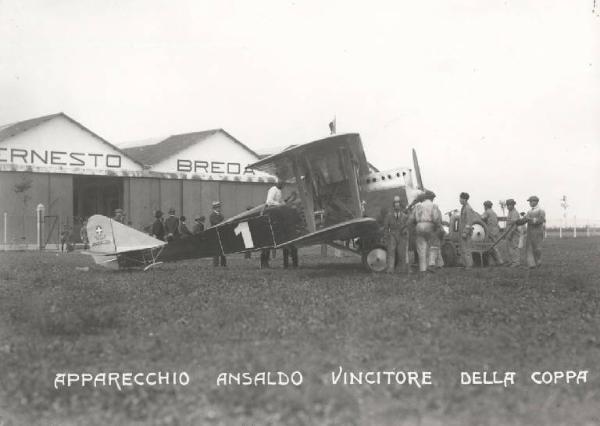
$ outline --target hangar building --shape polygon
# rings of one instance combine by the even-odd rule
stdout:
[[[64,113],[59,113],[0,126],[0,219],[4,222],[0,229],[0,243],[6,247],[36,244],[36,206],[43,203],[45,210],[43,243],[55,245],[64,229],[70,230],[74,241],[78,241],[82,219],[97,213],[111,216],[116,208],[124,208],[130,226],[142,230],[153,222],[153,212],[158,209],[165,212],[172,207],[176,209],[176,215],[186,215],[189,225],[197,215],[209,216],[212,201],[219,200],[223,202],[223,213],[227,217],[264,202],[266,192],[275,180],[274,176],[245,168],[260,158],[256,153],[222,129],[217,129],[171,136],[155,144],[121,149],[110,143]]]

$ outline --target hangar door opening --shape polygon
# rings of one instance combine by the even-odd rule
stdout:
[[[112,218],[115,209],[123,207],[123,199],[124,187],[123,178],[117,177],[89,176],[74,176],[73,186],[74,196],[74,216],[87,218],[95,214],[101,214]]]

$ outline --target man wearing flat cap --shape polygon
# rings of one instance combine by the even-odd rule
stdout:
[[[224,216],[221,212],[221,207],[222,205],[220,201],[212,201],[212,207],[213,211],[211,213],[209,217],[209,222],[211,227],[216,225],[220,223],[224,220]],[[213,264],[215,267],[219,266],[226,267],[226,257],[222,254],[213,258]]]
[[[520,218],[519,214],[515,208],[516,203],[514,199],[507,199],[506,202],[507,209],[506,230],[511,229],[506,236],[509,267],[518,267],[520,264],[519,239],[520,237],[517,223]]]
[[[460,242],[461,252],[463,264],[466,269],[470,269],[473,267],[472,248],[472,244],[471,239],[474,221],[478,216],[469,204],[468,201],[470,197],[468,193],[462,192],[459,197],[459,201],[461,205],[460,218],[459,222],[461,239]]]
[[[442,215],[437,205],[432,202],[436,195],[431,191],[427,190],[423,196],[423,200],[416,204],[412,212],[410,221],[415,224],[416,245],[419,262],[419,271],[422,273],[428,271],[428,267],[430,263],[430,247],[435,234],[442,228]]]
[[[529,202],[531,208],[522,220],[527,223],[526,250],[527,263],[529,268],[541,267],[541,247],[544,236],[545,224],[546,222],[545,211],[538,206],[539,198],[534,195],[529,197],[527,201]]]
[[[493,203],[487,199],[483,204],[484,206],[484,211],[481,216],[482,220],[486,223],[490,238],[495,242],[500,235],[500,229],[498,223],[498,218],[495,212],[492,207]],[[491,255],[497,265],[501,265],[504,263],[502,259],[501,255],[497,247],[494,247],[491,251]]]

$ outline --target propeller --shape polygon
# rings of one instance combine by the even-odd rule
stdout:
[[[424,190],[424,188],[417,156],[415,149],[413,147],[412,152],[413,161],[415,172],[415,174],[417,182],[417,188],[420,190]]]

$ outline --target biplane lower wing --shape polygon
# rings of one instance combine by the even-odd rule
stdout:
[[[375,236],[379,231],[379,225],[374,218],[362,218],[354,219],[321,229],[314,232],[277,245],[276,247],[283,247],[289,245],[293,245],[298,247],[318,244],[322,244],[335,241],[345,241],[356,238],[369,238]]]

